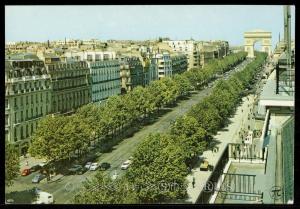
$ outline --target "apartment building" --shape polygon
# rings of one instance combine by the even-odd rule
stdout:
[[[122,93],[125,93],[132,90],[134,87],[139,86],[143,86],[144,84],[144,70],[143,65],[139,57],[135,56],[122,56],[118,57],[121,68],[120,72],[122,87]]]
[[[172,71],[172,75],[179,74],[183,73],[183,72],[187,71],[188,65],[187,56],[183,54],[173,54],[172,56],[171,54]]]
[[[91,96],[90,75],[89,68],[86,62],[82,61],[75,61],[73,62],[57,62],[45,64],[47,71],[51,78],[52,88],[52,99],[51,112],[55,114],[69,114],[74,112],[78,108],[82,106],[91,102]]]
[[[38,57],[32,54],[23,54],[11,55],[6,58],[5,63],[5,139],[12,143],[19,151],[21,155],[26,153],[30,143],[30,137],[36,129],[39,120],[51,112],[51,91],[52,89],[50,76],[47,71],[42,60],[38,59]]]
[[[193,68],[201,67],[200,62],[200,52],[197,43],[193,40],[181,40],[177,41],[163,41],[163,42],[168,44],[173,50],[174,52],[178,52],[183,53],[187,56],[188,64],[188,70],[192,69]]]
[[[86,61],[89,70],[91,81],[91,102],[100,102],[106,100],[108,97],[121,94],[121,86],[120,69],[120,65],[116,57],[115,52],[90,51],[83,52],[67,52],[63,55],[63,59],[68,60]]]
[[[154,68],[157,73],[157,78],[160,79],[164,77],[171,77],[172,75],[172,63],[171,59],[170,54],[169,52],[164,52],[160,53],[155,53],[152,58],[151,63],[152,67],[152,71]]]

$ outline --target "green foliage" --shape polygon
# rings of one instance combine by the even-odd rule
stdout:
[[[135,194],[134,186],[128,182],[126,178],[120,178],[113,181],[110,177],[105,175],[101,172],[98,172],[91,180],[87,180],[83,182],[83,188],[75,195],[73,203],[78,204],[128,204],[137,203],[136,192]]]
[[[186,189],[187,185],[184,177],[187,173],[185,164],[184,163],[184,152],[179,145],[173,143],[173,139],[170,135],[150,134],[138,147],[133,155],[134,159],[133,163],[126,174],[128,180],[136,186],[136,190],[137,196],[142,203],[150,203],[166,201],[183,198],[186,197]]]
[[[5,142],[5,185],[8,186],[14,185],[13,184],[13,179],[14,179],[19,175],[20,169],[20,163],[18,151],[16,150],[12,144],[10,144],[6,139]]]

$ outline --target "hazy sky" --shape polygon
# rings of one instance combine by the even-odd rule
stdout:
[[[254,6],[236,6],[228,5],[216,6],[200,5],[182,6],[178,5],[138,6],[102,6],[5,6],[5,35],[6,41],[32,41],[63,40],[64,38],[83,39],[96,38],[101,40],[116,39],[130,39],[135,40],[152,39],[160,37],[169,37],[175,40],[194,38],[196,40],[228,40],[230,45],[243,45],[243,32],[255,29],[261,29],[272,32],[273,38],[273,47],[278,40],[279,32],[283,38],[283,6],[264,6],[260,5]],[[294,39],[295,19],[295,7],[291,6],[292,22],[292,39]]]

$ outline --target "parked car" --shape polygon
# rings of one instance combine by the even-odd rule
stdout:
[[[54,198],[52,194],[44,191],[38,191],[36,194],[36,198],[37,196],[36,200],[31,203],[33,204],[53,204],[54,202]]]
[[[200,167],[200,170],[205,171],[207,171],[209,166],[209,162],[206,160],[205,160],[201,163]]]
[[[97,170],[99,166],[99,164],[97,163],[92,163],[90,167],[90,170],[93,171]]]
[[[32,183],[38,183],[45,178],[46,178],[46,175],[41,174],[37,174],[37,176],[36,174],[32,180]]]
[[[33,165],[30,169],[30,172],[35,172],[41,169],[43,167],[39,165],[35,165],[34,167]]]
[[[31,173],[29,168],[26,168],[22,170],[21,173],[22,176],[26,176],[30,174]]]
[[[87,162],[85,166],[85,168],[90,169],[90,168],[92,164],[92,162]]]
[[[121,169],[124,170],[128,169],[128,168],[132,162],[131,160],[128,160],[122,163],[124,164],[121,165]]]
[[[72,167],[68,169],[69,174],[82,174],[88,170],[84,167],[80,165],[73,165]]]
[[[101,163],[99,167],[100,167],[101,170],[106,170],[110,168],[112,166],[108,163],[106,162],[102,162],[104,163]]]

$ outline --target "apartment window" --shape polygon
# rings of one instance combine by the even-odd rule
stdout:
[[[5,99],[5,108],[8,108],[8,99]]]
[[[30,137],[29,136],[28,124],[26,124],[26,137]]]
[[[21,135],[21,139],[25,138],[24,137],[23,132],[23,126],[21,126],[20,129]]]
[[[34,100],[33,95],[31,95],[31,103],[32,105]]]
[[[28,110],[26,110],[26,120],[28,120]]]
[[[20,97],[20,103],[22,107],[23,105],[23,97]]]
[[[23,111],[21,111],[21,123],[23,120]]]
[[[26,105],[28,105],[28,96],[26,96]]]
[[[5,115],[5,125],[8,125],[8,115]]]
[[[36,95],[36,103],[38,103],[38,92]]]
[[[17,128],[15,128],[14,131],[14,140],[16,143],[17,139]]]
[[[98,61],[100,60],[100,55],[98,54],[95,55],[95,60]]]
[[[38,107],[36,107],[36,116],[38,116]]]
[[[43,102],[43,95],[42,93],[40,98],[42,99],[39,101]]]
[[[40,109],[41,111],[41,116],[43,113],[43,109],[41,105]]]
[[[87,59],[88,61],[92,61],[93,60],[92,55],[87,55]]]

